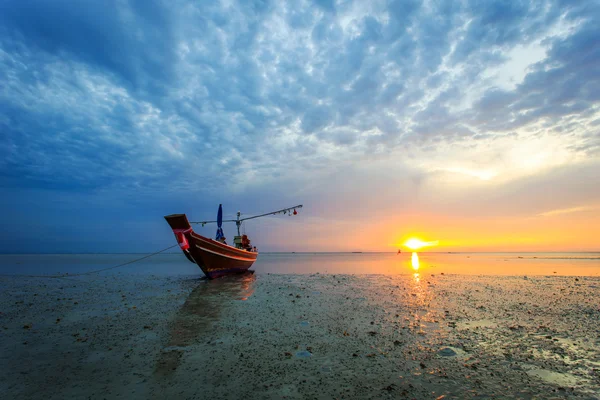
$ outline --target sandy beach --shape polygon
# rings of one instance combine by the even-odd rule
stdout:
[[[2,398],[39,399],[86,398],[255,398],[259,399],[334,398],[406,398],[429,399],[454,398],[600,398],[600,279],[596,277],[512,277],[429,274],[383,275],[295,275],[249,274],[210,281],[195,278],[116,274],[87,278],[52,279],[4,277],[0,280],[0,386]]]

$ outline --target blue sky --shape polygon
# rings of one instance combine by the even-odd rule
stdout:
[[[306,205],[298,217],[275,217],[248,224],[248,231],[263,250],[385,250],[406,235],[419,234],[425,239],[453,242],[451,227],[476,232],[484,222],[491,241],[490,224],[515,238],[512,242],[545,248],[555,241],[534,241],[534,230],[520,237],[524,219],[562,234],[571,229],[574,244],[564,249],[598,249],[590,231],[600,209],[600,3],[596,1],[268,1],[131,1],[5,0],[0,3],[0,214],[0,252],[92,252],[151,251],[173,244],[173,236],[161,216],[184,211],[194,219],[213,218],[221,202],[226,215],[259,213],[300,203]],[[212,228],[201,231],[212,236]]]

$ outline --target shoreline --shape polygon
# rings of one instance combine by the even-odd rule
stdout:
[[[419,254],[453,254],[457,255],[464,254],[600,254],[600,250],[572,251],[564,250],[566,251],[433,251],[411,250],[408,249],[399,254],[409,254],[415,252]],[[260,254],[318,254],[386,254],[398,254],[397,250],[381,251],[355,251],[349,250],[347,251],[261,251]],[[0,256],[48,255],[148,255],[154,252],[84,252],[82,253],[0,253]],[[166,251],[160,254],[181,254],[180,250],[168,252]]]

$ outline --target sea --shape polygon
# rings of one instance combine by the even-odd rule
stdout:
[[[454,274],[471,275],[534,276],[600,276],[600,252],[498,253],[450,253],[430,252],[376,253],[372,252],[344,253],[335,252],[327,253],[291,253],[260,253],[257,262],[250,268],[257,274],[374,274],[392,275],[401,274]],[[159,254],[149,257],[145,254],[8,254],[0,255],[0,275],[44,275],[83,274],[104,269],[100,274],[134,274],[203,276],[201,270],[194,264],[189,262],[181,252]]]

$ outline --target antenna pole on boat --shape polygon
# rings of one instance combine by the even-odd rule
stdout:
[[[300,204],[295,206],[286,208],[279,210],[267,213],[249,217],[244,218],[240,218],[241,214],[238,210],[237,215],[237,219],[225,220],[221,222],[235,222],[237,226],[238,230],[238,237],[239,235],[239,229],[242,222],[248,220],[270,215],[283,214],[289,213],[291,215],[297,215],[296,209],[300,209],[304,206]],[[194,222],[190,221],[189,224],[200,224],[204,225],[210,223],[214,223],[218,221],[206,221]]]

